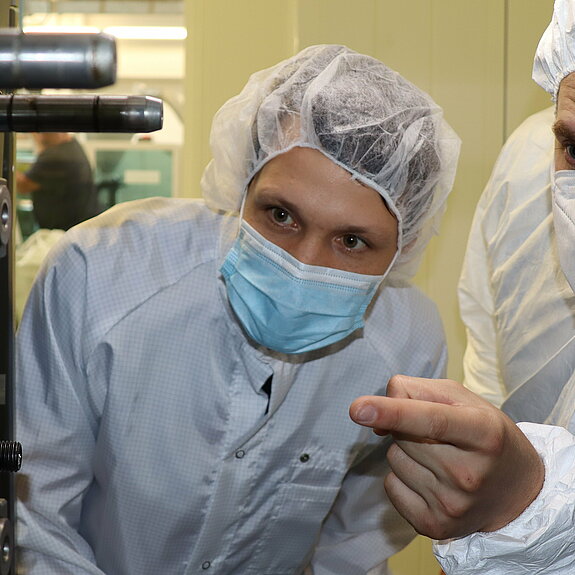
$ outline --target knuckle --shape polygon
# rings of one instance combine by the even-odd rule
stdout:
[[[464,464],[460,464],[459,466],[452,468],[450,472],[453,484],[456,489],[464,493],[471,494],[478,492],[484,484],[485,479],[480,469],[472,468]]]
[[[396,374],[391,377],[388,381],[387,386],[387,395],[392,396],[395,392],[401,385],[403,380],[402,376]]]
[[[487,416],[487,423],[484,427],[486,431],[482,440],[483,450],[487,455],[497,457],[502,455],[505,449],[507,437],[507,427],[504,420],[500,417],[496,417],[495,414],[490,412]]]
[[[440,412],[441,413],[436,413],[430,418],[429,423],[429,439],[441,439],[447,435],[449,427],[449,422],[445,414]]]
[[[406,459],[406,455],[404,451],[395,443],[392,443],[387,452],[387,461],[389,466],[392,471],[396,472],[400,472]]]
[[[394,442],[392,442],[389,447],[387,451],[387,457],[388,461],[394,461],[400,456],[401,450],[398,445]]]
[[[444,518],[444,523],[448,523],[450,524],[463,518],[469,513],[470,509],[468,502],[464,498],[451,496],[452,497],[445,497],[437,500],[441,511],[440,515]]]

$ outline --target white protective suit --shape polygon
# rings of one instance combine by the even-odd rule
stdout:
[[[517,421],[540,422],[519,424],[544,461],[546,472],[544,486],[535,501],[515,520],[500,530],[490,533],[476,533],[464,538],[436,543],[433,549],[448,575],[573,575],[575,571],[575,444],[573,414],[575,407],[575,297],[559,262],[553,215],[553,109],[547,109],[529,118],[514,133],[504,147],[475,214],[460,284],[460,306],[468,332],[468,347],[465,358],[465,385],[501,407]],[[533,78],[556,98],[561,80],[575,70],[575,1],[556,0],[553,20],[540,41],[534,65]]]
[[[466,387],[499,405],[517,421],[551,422],[567,426],[571,409],[565,415],[560,408],[568,405],[561,395],[570,393],[572,386],[566,386],[575,370],[575,297],[561,270],[555,249],[551,204],[550,172],[553,155],[553,109],[549,108],[527,119],[511,136],[502,151],[475,213],[459,288],[461,313],[467,328],[468,342],[464,363]],[[435,546],[436,555],[448,574],[467,575],[571,574],[575,573],[575,462],[575,439],[559,427],[528,424],[520,424],[546,463],[546,483],[538,498],[518,519],[501,530],[490,534],[479,534]]]
[[[554,118],[553,107],[529,117],[511,136],[501,152],[489,182],[477,206],[470,234],[459,287],[461,316],[467,328],[468,343],[464,359],[465,383],[468,388],[499,406],[515,420],[569,425],[570,413],[562,416],[560,408],[566,403],[559,397],[575,371],[575,296],[561,269],[556,250],[551,203],[551,175],[554,139],[551,128]]]

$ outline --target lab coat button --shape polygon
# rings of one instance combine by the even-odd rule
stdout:
[[[310,458],[309,454],[305,453],[301,455],[299,459],[300,459],[300,462],[304,463],[308,462]]]
[[[205,570],[209,569],[211,565],[211,562],[209,561],[204,561],[206,562],[202,563],[202,569]]]
[[[242,459],[245,455],[245,451],[243,450],[238,450],[237,452],[236,450],[235,457],[238,459]]]

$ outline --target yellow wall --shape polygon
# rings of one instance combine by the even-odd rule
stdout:
[[[432,240],[416,281],[437,303],[445,324],[450,352],[449,376],[461,380],[461,363],[465,342],[465,334],[457,312],[456,286],[468,232],[475,205],[506,136],[524,117],[550,104],[549,97],[530,80],[535,45],[551,16],[553,0],[414,0],[407,2],[382,0],[186,0],[188,34],[186,84],[186,138],[182,195],[199,196],[198,180],[209,157],[208,140],[211,117],[225,100],[238,92],[251,72],[274,63],[309,45],[319,43],[340,43],[379,58],[430,93],[444,109],[446,117],[463,140],[462,154],[455,186],[439,236]],[[438,567],[431,555],[429,542],[420,537],[392,562],[396,575],[437,575]]]

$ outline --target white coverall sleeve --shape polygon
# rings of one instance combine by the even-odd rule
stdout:
[[[461,317],[466,329],[467,341],[463,364],[464,374],[464,385],[499,408],[505,399],[505,389],[498,363],[496,328],[494,314],[495,307],[492,293],[486,243],[482,227],[484,221],[486,205],[494,193],[496,193],[500,183],[496,167],[476,208],[471,228],[458,287],[458,294]]]
[[[52,264],[44,267],[32,289],[17,337],[17,373],[16,400],[18,405],[16,427],[17,436],[23,447],[23,462],[21,471],[17,476],[17,534],[19,574],[104,575],[96,566],[92,550],[79,531],[83,497],[93,478],[91,461],[97,432],[97,418],[95,406],[103,401],[89,391],[85,363],[85,295],[86,271],[82,255],[73,249],[67,249],[58,260],[51,258]]]
[[[546,472],[544,485],[538,497],[518,518],[500,530],[488,533],[475,533],[463,538],[434,543],[434,552],[447,575],[557,575],[573,575],[575,571],[575,437],[563,428],[522,422],[520,427],[530,440],[544,461]]]

